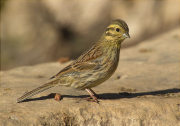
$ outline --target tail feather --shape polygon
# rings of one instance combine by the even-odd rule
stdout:
[[[46,90],[50,88],[56,86],[54,85],[58,85],[57,84],[56,80],[55,82],[53,81],[48,83],[47,83],[29,92],[25,94],[16,100],[18,101],[16,102],[20,102],[26,100],[26,99],[31,97]]]

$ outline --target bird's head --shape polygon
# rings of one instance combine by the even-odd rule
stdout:
[[[124,39],[129,38],[130,38],[129,31],[129,29],[127,25],[124,21],[120,19],[115,19],[117,20],[113,20],[109,26],[107,27],[105,32],[103,36],[104,36],[106,40],[112,41],[116,41],[117,43],[117,41],[121,43]]]

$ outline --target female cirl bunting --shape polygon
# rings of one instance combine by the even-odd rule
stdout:
[[[96,43],[88,50],[84,53],[77,59],[59,72],[54,76],[50,78],[50,81],[43,85],[25,94],[19,98],[18,97],[17,102],[20,102],[39,93],[52,87],[58,85],[62,85],[72,87],[76,89],[86,90],[90,95],[92,99],[91,100],[98,103],[97,96],[93,90],[91,88],[96,86],[102,83],[112,76],[111,75],[115,72],[115,71],[118,65],[119,60],[119,56],[121,44],[126,38],[130,38],[129,33],[129,29],[127,25],[124,21],[120,19],[116,19],[111,22],[111,23],[106,29],[99,41]]]

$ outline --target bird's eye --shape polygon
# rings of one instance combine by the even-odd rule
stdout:
[[[119,32],[119,28],[116,28],[116,31]]]

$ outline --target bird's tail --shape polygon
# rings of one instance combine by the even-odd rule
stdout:
[[[50,88],[55,86],[55,84],[56,86],[58,82],[56,81],[58,80],[54,80],[54,81],[49,82],[31,91],[25,94],[19,98],[18,97],[17,102],[19,102],[23,101],[28,98],[33,96],[46,90]]]

